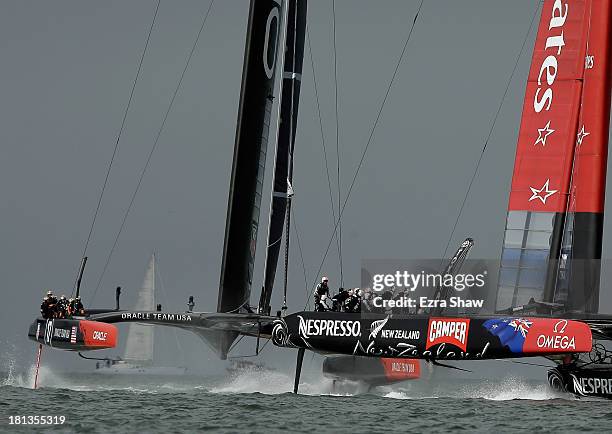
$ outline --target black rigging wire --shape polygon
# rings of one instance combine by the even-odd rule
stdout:
[[[313,77],[314,87],[317,109],[321,137],[321,141],[326,173],[333,221],[335,223],[336,221],[335,204],[334,204],[329,167],[326,149],[325,138],[323,130],[322,118],[319,99],[317,82],[316,77],[314,61],[310,39],[309,28],[307,24],[306,28],[306,32]],[[338,237],[336,235],[336,242],[338,250],[338,254],[340,259],[340,245]]]
[[[133,82],[120,127],[106,173],[102,187],[95,210],[93,218],[81,257],[85,257],[93,232],[96,221],[100,210],[103,197],[108,183],[109,177],[117,152],[120,141],[125,125],[128,114],[133,98],[135,90],[140,74],[151,36],[156,20],[160,6],[161,0],[158,0],[150,27],[147,36],[145,44],[139,62],[136,75]],[[72,292],[73,296],[77,285],[79,271],[77,271],[77,276],[74,283]]]
[[[136,188],[133,193],[129,204],[124,214],[121,225],[117,233],[112,247],[109,253],[93,294],[90,303],[93,303],[96,294],[101,285],[104,276],[123,230],[126,222],[142,183],[145,174],[150,164],[151,159],[156,148],[177,95],[200,38],[215,0],[211,1],[203,17],[202,22],[193,45],[191,49],[177,85],[175,89],[158,131],[139,178]]]
[[[503,94],[487,136],[483,147],[467,189],[466,193],[460,206],[459,211],[444,251],[441,257],[442,261],[445,258],[467,200],[474,181],[476,177],[485,152],[492,134],[506,97],[511,83],[518,66],[521,57],[532,30],[534,22],[539,10],[540,6],[543,1],[539,1],[537,5],[531,19],[530,25],[524,39],[519,53],[516,59],[513,69],[507,82],[505,90]]]
[[[334,77],[335,99],[336,148],[337,166],[337,187],[338,207],[340,207],[341,201],[341,191],[340,162],[339,139],[338,90],[337,65],[337,55],[336,32],[336,21],[335,0],[333,0],[332,3],[333,29],[333,43],[334,65]],[[340,219],[338,227],[339,264],[340,268],[340,287],[344,287],[343,280],[343,270],[342,247],[342,223]]]
[[[308,293],[308,287],[306,270],[303,252],[300,239],[299,232],[295,215],[293,208],[291,210],[293,222],[294,230],[296,237],[301,260],[301,263],[302,267],[306,293]]]
[[[374,134],[380,119],[391,89],[396,77],[415,26],[424,2],[424,0],[421,0],[404,44],[397,62],[393,73],[386,90],[385,94],[370,132],[368,139],[364,148],[359,162],[350,185],[345,199],[341,208],[333,231],[324,254],[318,270],[316,274],[318,275],[322,268],[332,242],[335,235],[340,221],[351,194],[358,175],[363,163]],[[310,293],[305,308],[307,307],[312,293]]]

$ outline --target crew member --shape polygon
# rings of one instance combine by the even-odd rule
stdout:
[[[328,278],[324,276],[321,281],[317,286],[314,292],[315,311],[326,311],[327,309],[323,303],[328,296],[329,298],[329,293]]]
[[[52,291],[49,290],[46,295],[43,299],[43,303],[41,305],[41,311],[42,317],[46,319],[55,317],[57,305],[57,298],[53,295]]]
[[[346,302],[346,306],[345,308],[347,312],[359,313],[361,310],[361,290],[358,288],[349,290],[349,297]]]
[[[51,312],[49,306],[50,302],[49,297],[50,290],[48,293],[43,299],[40,310],[41,312],[41,316],[45,319],[46,319],[50,318],[51,314]]]
[[[338,294],[337,294],[332,297],[333,305],[332,310],[338,312],[344,311],[345,305],[344,305],[346,301],[349,297],[349,293],[346,289],[342,288],[339,288],[339,290]]]
[[[68,313],[68,301],[64,295],[62,295],[59,300],[57,304],[57,318],[66,318],[66,317]]]
[[[74,299],[74,305],[73,314],[80,315],[85,315],[85,312],[83,304],[81,300],[80,296],[79,296]]]

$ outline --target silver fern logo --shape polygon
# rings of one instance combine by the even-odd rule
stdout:
[[[390,318],[387,316],[385,319],[372,322],[370,329],[369,340],[376,339],[379,333],[384,327]]]

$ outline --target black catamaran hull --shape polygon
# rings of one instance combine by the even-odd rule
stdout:
[[[588,396],[612,399],[612,369],[609,365],[605,367],[598,367],[582,368],[572,365],[561,365],[548,371],[548,380],[551,387],[558,392],[568,392],[580,397],[586,397]]]
[[[275,321],[272,333],[273,344],[283,347],[303,348],[318,352],[375,357],[406,358],[433,360],[476,360],[565,354],[587,352],[592,349],[592,336],[589,326],[583,322],[563,319],[522,317],[466,317],[462,318],[418,316],[400,317],[379,315],[337,314],[314,312],[299,312]]]

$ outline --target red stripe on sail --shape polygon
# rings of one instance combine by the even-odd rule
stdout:
[[[577,0],[571,1],[545,0],[533,55],[524,102],[508,210],[525,211],[562,212],[566,210],[572,169],[584,70],[584,63],[589,22],[590,0]]]

